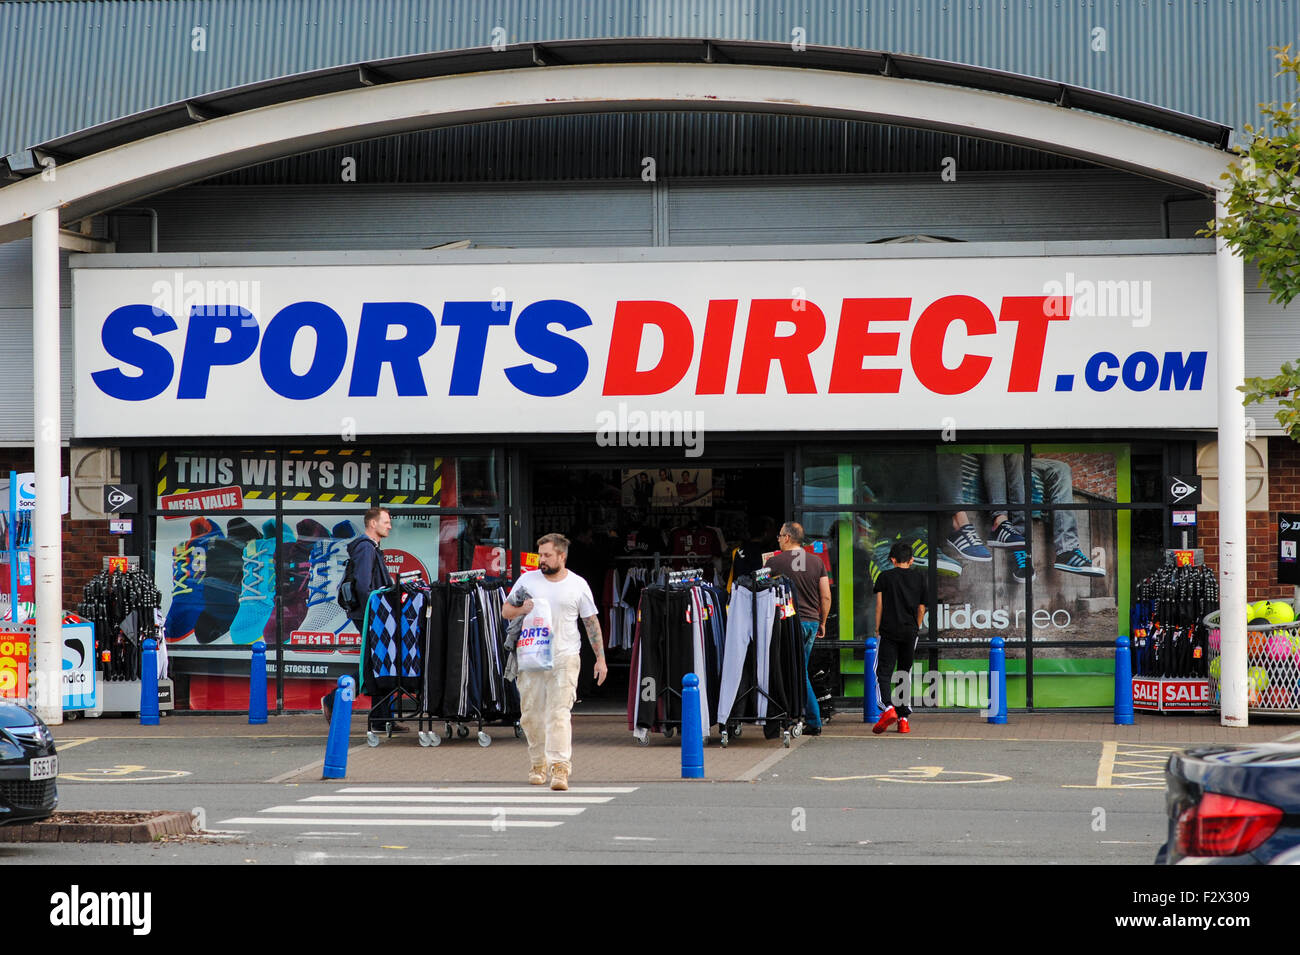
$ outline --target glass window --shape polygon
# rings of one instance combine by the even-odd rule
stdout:
[[[906,543],[914,557],[914,566],[929,574],[930,563],[938,558],[944,568],[943,557],[930,549],[929,515],[916,512],[804,512],[803,519],[807,547],[826,563],[832,579],[832,608],[827,627],[827,637],[831,640],[862,642],[876,634],[874,586],[881,573],[892,566],[889,557],[891,546],[900,541]],[[861,696],[864,689],[864,652],[859,647],[842,652],[839,666],[845,696]]]
[[[410,449],[356,449],[344,448],[161,453],[158,460],[155,502],[160,511],[271,510],[280,499],[286,510],[314,512],[330,507],[355,506],[363,510],[376,500],[388,506],[442,507],[491,507],[497,505],[496,460],[492,453],[465,457],[446,456]]]
[[[376,452],[372,485],[380,503],[384,505],[451,508],[456,507],[490,507],[498,504],[495,457],[492,453],[463,457],[445,456],[421,450],[407,450],[392,452]]]
[[[1105,504],[1119,502],[1122,487],[1126,504],[1131,485],[1129,449],[1127,445],[1039,444],[1032,447],[1031,474],[1033,501],[1054,504]],[[1121,468],[1125,472],[1123,483],[1118,479]]]
[[[932,454],[928,448],[874,446],[869,448],[850,452],[816,451],[805,453],[802,480],[803,505],[810,506],[934,503],[935,497]]]
[[[175,670],[193,670],[185,661],[204,661],[197,672],[224,672],[235,658],[229,652],[233,647],[245,649],[261,638],[273,647],[277,638],[274,616],[278,565],[292,541],[292,531],[282,538],[280,523],[273,517],[212,512],[180,518],[157,517],[154,524],[155,582],[162,595],[165,637]]]

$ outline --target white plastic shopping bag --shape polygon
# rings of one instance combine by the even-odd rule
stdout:
[[[532,610],[525,615],[524,622],[516,647],[519,672],[532,671],[548,671],[553,669],[553,640],[554,634],[552,610],[548,600],[544,598],[534,598]]]

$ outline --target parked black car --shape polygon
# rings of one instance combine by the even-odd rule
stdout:
[[[57,806],[57,787],[58,760],[54,741],[46,725],[28,707],[0,700],[0,826],[38,821],[51,815]]]
[[[1156,863],[1243,864],[1283,864],[1300,860],[1300,845],[1300,744],[1263,743],[1259,744],[1203,747],[1172,755],[1166,767],[1166,804],[1170,823],[1167,841],[1157,854]]]

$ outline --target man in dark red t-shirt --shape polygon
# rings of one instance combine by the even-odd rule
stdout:
[[[804,550],[804,528],[794,521],[783,524],[778,539],[781,551],[767,560],[766,565],[775,572],[791,579],[795,590],[798,614],[803,632],[806,682],[805,731],[811,735],[819,735],[823,729],[816,695],[807,672],[809,659],[815,639],[825,636],[825,626],[831,605],[830,579],[819,555]]]

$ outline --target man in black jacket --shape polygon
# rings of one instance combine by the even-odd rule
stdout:
[[[392,581],[385,565],[380,543],[392,530],[391,514],[385,507],[372,507],[363,514],[365,533],[348,544],[348,551],[357,593],[357,608],[347,614],[360,633],[363,628],[367,600],[371,591],[391,586]],[[322,710],[328,722],[331,718],[334,695],[332,690],[322,698]]]

